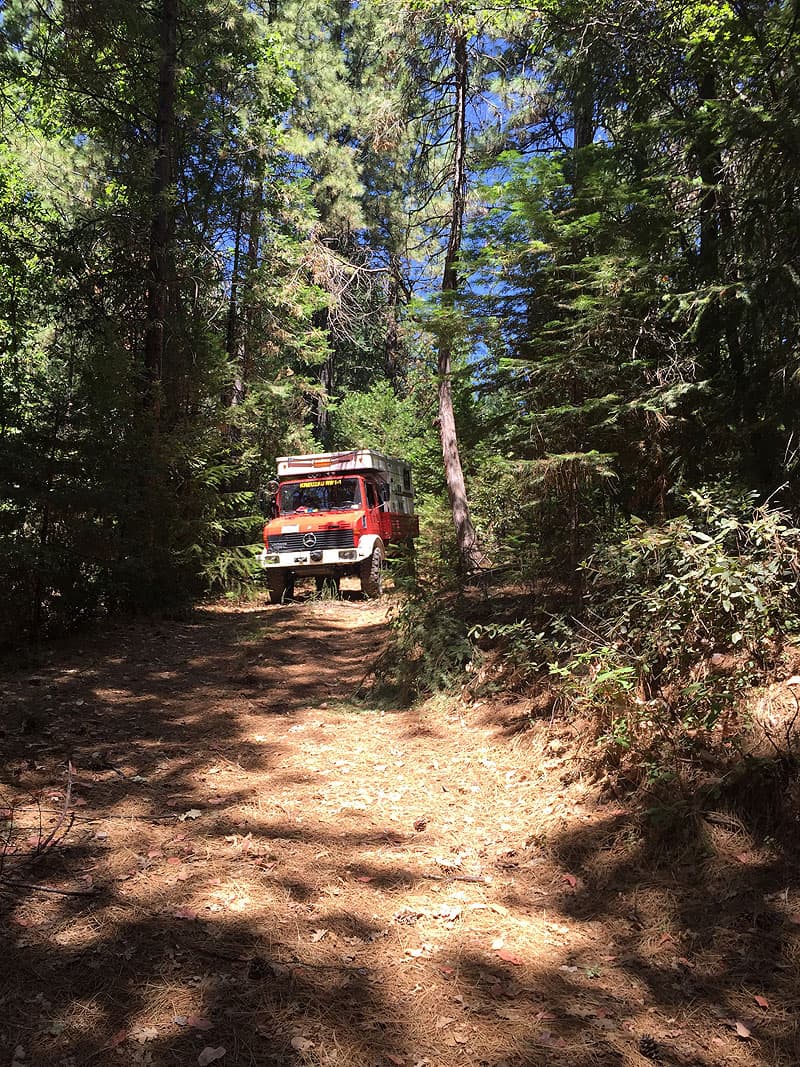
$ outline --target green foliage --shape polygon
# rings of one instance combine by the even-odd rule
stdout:
[[[92,0],[86,10],[65,6],[51,9],[19,0],[4,8],[0,64],[9,74],[0,103],[4,136],[0,151],[0,539],[5,597],[0,625],[0,643],[38,637],[112,610],[178,611],[211,581],[226,585],[252,574],[252,545],[260,532],[252,496],[282,448],[311,442],[302,422],[310,406],[306,370],[325,357],[326,345],[309,321],[322,302],[302,265],[301,238],[305,206],[275,154],[278,120],[293,91],[285,70],[285,50],[262,16],[233,0],[203,2],[179,28],[181,54],[172,146],[178,182],[169,194],[166,342],[157,377],[145,359],[153,220],[153,130],[146,116],[157,114],[160,54],[157,19],[113,0]],[[236,279],[244,327],[230,348],[227,242],[246,217],[251,224],[247,280]],[[260,241],[255,203],[274,214],[269,240]],[[232,403],[234,379],[247,379]],[[257,328],[265,339],[255,350]]]
[[[498,653],[498,661],[495,665],[489,682],[479,676],[469,687],[474,696],[481,695],[492,690],[517,690],[532,684],[554,657],[557,645],[553,628],[538,629],[529,618],[509,623],[480,623],[472,626],[468,635],[478,648],[491,647]]]
[[[465,668],[475,654],[475,649],[468,636],[468,628],[457,605],[443,605],[441,590],[427,591],[421,588],[403,602],[390,619],[392,642],[376,666],[376,679],[381,686],[396,690],[403,701],[410,701],[419,696],[451,688],[462,676]]]
[[[687,492],[688,512],[654,528],[634,521],[584,564],[589,579],[588,604],[591,620],[624,646],[639,665],[641,681],[655,678],[661,687],[685,675],[699,661],[714,652],[738,652],[768,663],[784,638],[798,627],[797,597],[800,568],[800,533],[785,512],[771,507],[756,508],[752,495],[737,499],[722,489]]]
[[[785,640],[797,632],[800,567],[800,532],[783,511],[770,507],[755,508],[752,498],[719,490],[687,493],[688,512],[654,528],[636,520],[619,529],[584,565],[589,579],[584,622],[577,636],[580,654],[551,667],[569,705],[592,716],[601,750],[619,759],[621,752],[653,775],[703,746],[724,748],[734,743],[747,724],[740,704],[744,693],[774,665]]]

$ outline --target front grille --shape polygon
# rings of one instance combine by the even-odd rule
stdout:
[[[307,551],[317,549],[341,549],[354,547],[354,534],[351,528],[313,531],[316,537],[316,543],[310,546],[303,543],[303,538],[310,532],[302,533],[298,532],[277,534],[268,536],[268,551],[278,553]]]

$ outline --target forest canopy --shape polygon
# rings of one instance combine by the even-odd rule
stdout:
[[[784,0],[719,4],[665,0],[544,0],[535,4],[384,0],[316,2],[225,0],[9,0],[0,14],[0,555],[4,589],[0,641],[31,641],[114,611],[177,611],[208,589],[240,589],[258,581],[259,494],[279,454],[373,446],[413,462],[422,517],[421,587],[464,580],[478,568],[502,569],[539,611],[546,590],[560,589],[575,618],[589,612],[603,648],[628,633],[630,670],[669,673],[672,651],[639,649],[633,598],[669,604],[667,628],[697,617],[697,656],[720,644],[760,646],[792,628],[796,559],[800,257],[800,92],[797,5]],[[748,592],[749,623],[738,618],[737,590]],[[705,607],[687,603],[708,582]]]

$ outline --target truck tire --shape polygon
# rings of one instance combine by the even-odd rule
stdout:
[[[267,574],[267,583],[270,595],[271,603],[276,604],[282,603],[285,599],[291,599],[294,591],[293,586],[294,585],[291,573],[285,570],[270,570]]]
[[[361,562],[360,569],[361,590],[366,597],[372,599],[379,598],[383,592],[383,578],[384,550],[382,545],[379,541],[375,546],[372,554]]]

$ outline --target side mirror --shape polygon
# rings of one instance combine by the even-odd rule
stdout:
[[[271,480],[264,486],[259,487],[257,494],[258,507],[262,515],[266,517],[275,517],[277,514],[276,499],[280,487],[279,482],[275,480]]]

